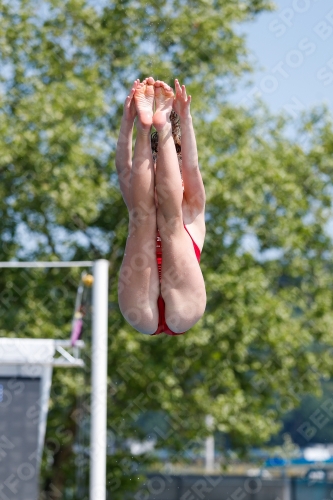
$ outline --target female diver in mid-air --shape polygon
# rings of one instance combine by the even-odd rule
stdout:
[[[205,237],[205,193],[202,179],[199,169],[196,142],[190,111],[191,96],[187,96],[185,87],[175,80],[175,92],[164,82],[149,77],[142,81],[136,80],[125,103],[116,153],[116,165],[122,194],[129,212],[129,232],[119,278],[119,305],[124,318],[139,332],[150,335],[160,334],[177,335],[184,333],[198,321],[205,311],[206,301],[205,285],[199,264],[200,255]],[[135,117],[137,129],[136,140],[132,162],[132,133]],[[157,131],[151,137],[152,124]]]

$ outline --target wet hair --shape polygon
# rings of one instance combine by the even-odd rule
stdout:
[[[172,128],[172,134],[175,145],[178,161],[181,174],[182,172],[182,165],[181,142],[181,136],[180,119],[177,113],[172,110],[170,116],[170,120]],[[151,136],[151,145],[153,160],[156,164],[158,149],[158,134],[156,130]]]

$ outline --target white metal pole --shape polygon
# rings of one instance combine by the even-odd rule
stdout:
[[[107,260],[102,259],[95,261],[93,268],[94,281],[92,303],[93,307],[92,316],[92,355],[91,362],[92,366],[91,409],[91,432],[90,455],[90,500],[106,500],[106,463],[107,441],[107,351],[108,344],[107,341],[108,319],[108,272],[109,264]]]
[[[210,473],[214,471],[215,453],[215,448],[214,435],[212,434],[206,438],[205,443],[205,467],[206,473]],[[206,419],[206,425],[209,430],[212,431],[214,423],[214,419],[211,415],[207,415],[205,421]]]
[[[59,268],[82,267],[91,267],[94,263],[90,261],[41,261],[2,261],[0,264],[0,268]]]

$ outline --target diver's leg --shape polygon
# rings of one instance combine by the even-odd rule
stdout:
[[[204,313],[206,302],[205,288],[202,274],[194,252],[192,240],[184,228],[182,214],[183,191],[177,156],[171,131],[170,114],[173,102],[173,92],[164,82],[156,81],[155,86],[155,97],[156,109],[153,119],[153,123],[159,135],[156,175],[156,188],[158,201],[157,224],[160,232],[162,243],[162,270],[161,293],[165,303],[165,316],[168,327],[176,333],[184,332],[193,326]]]
[[[146,334],[151,334],[156,331],[158,324],[158,317],[157,300],[159,293],[159,280],[156,259],[156,211],[154,191],[154,170],[150,142],[150,133],[153,113],[154,91],[154,81],[151,77],[137,86],[134,96],[137,113],[137,135],[131,172],[129,195],[129,230],[124,257],[119,276],[119,305],[122,313],[127,321],[137,330]]]

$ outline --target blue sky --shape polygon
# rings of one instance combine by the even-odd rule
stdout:
[[[257,69],[251,77],[252,82],[250,86],[241,88],[234,96],[237,102],[246,105],[253,103],[254,95],[259,95],[269,106],[273,112],[284,111],[296,118],[300,111],[307,109],[319,104],[326,103],[333,112],[333,0],[274,0],[277,8],[274,12],[259,15],[255,21],[242,26],[242,30],[247,36],[247,44],[252,53],[252,61]]]

